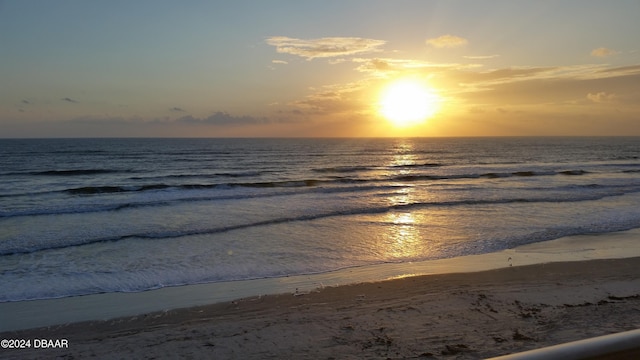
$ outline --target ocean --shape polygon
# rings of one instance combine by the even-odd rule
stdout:
[[[137,292],[171,286],[322,273],[374,264],[414,262],[493,252],[570,235],[614,232],[640,227],[640,137],[527,137],[515,138],[306,139],[0,139],[0,302],[69,297],[96,293]]]

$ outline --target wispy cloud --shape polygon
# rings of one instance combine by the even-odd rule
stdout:
[[[447,70],[466,70],[479,67],[481,65],[471,64],[445,63],[434,63],[417,60],[409,59],[377,58],[356,58],[351,60],[359,64],[356,69],[358,71],[371,74],[375,76],[382,77],[412,73],[417,74],[424,73],[423,75],[433,74]]]
[[[472,90],[476,90],[489,89],[499,84],[503,84],[528,81],[544,81],[548,82],[559,81],[572,81],[576,82],[581,81],[604,79],[621,78],[627,78],[640,75],[640,66],[634,66],[614,68],[608,68],[604,65],[600,64],[587,64],[582,65],[547,67],[514,67],[504,68],[487,71],[469,71],[451,68],[441,75],[450,82],[458,84]]]
[[[371,59],[365,58],[356,58],[358,59],[353,59],[353,61],[361,64],[355,69],[358,71],[368,73],[381,74],[385,74],[396,71],[398,66],[399,61],[392,59],[385,59],[375,58]]]
[[[170,109],[170,111],[175,112],[185,112],[185,110],[179,107],[174,107]]]
[[[64,97],[66,98],[63,98],[60,100],[72,103],[77,103],[77,101],[68,97]]]
[[[468,104],[503,104],[507,103],[513,106],[538,106],[540,111],[558,110],[570,104],[579,105],[613,103],[624,103],[636,108],[640,97],[637,85],[640,80],[640,71],[616,71],[610,68],[607,72],[593,71],[598,68],[577,67],[566,67],[532,68],[530,72],[524,71],[499,70],[480,74],[468,74],[466,79],[459,78],[455,81],[460,84],[458,96]],[[585,97],[585,88],[587,93]]]
[[[539,78],[544,76],[550,72],[552,72],[557,68],[553,67],[512,67],[506,68],[480,72],[469,72],[459,73],[457,77],[459,81],[468,82],[479,82],[487,84],[492,84],[506,82],[520,81],[526,79]]]
[[[612,93],[603,92],[600,92],[596,93],[588,93],[587,95],[587,99],[592,102],[597,103],[609,103],[614,102],[617,97],[617,95]]]
[[[464,56],[462,57],[468,59],[473,60],[483,60],[496,58],[500,56],[501,55],[495,54],[493,55],[476,55]]]
[[[603,47],[601,47],[595,49],[591,51],[591,56],[596,57],[601,57],[601,58],[605,57],[609,57],[618,54],[618,51]]]
[[[272,63],[275,64],[288,64],[288,62],[283,60],[272,60]]]
[[[362,53],[378,51],[380,47],[387,42],[383,40],[370,39],[355,37],[329,37],[314,39],[300,39],[281,36],[275,36],[267,39],[267,44],[275,46],[278,53],[283,53],[300,56],[309,60],[316,58],[324,58],[351,55]]]
[[[370,100],[364,93],[370,83],[367,79],[357,82],[324,86],[318,89],[312,94],[308,95],[305,99],[297,101],[291,104],[299,115],[322,115],[355,114],[364,111]]]
[[[468,44],[468,40],[464,38],[452,35],[445,35],[435,38],[427,39],[425,44],[432,46],[436,48],[455,48],[464,46]]]
[[[23,104],[31,104],[31,102],[25,99],[24,99],[20,102]]]

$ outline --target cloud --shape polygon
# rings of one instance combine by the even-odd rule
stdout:
[[[640,92],[637,85],[640,80],[640,71],[633,72],[628,68],[609,69],[606,73],[597,67],[577,67],[568,67],[531,68],[529,73],[524,69],[520,71],[505,69],[479,74],[463,74],[454,80],[458,87],[457,97],[464,100],[468,105],[479,104],[501,104],[541,106],[541,109],[563,108],[567,106],[582,105],[586,103],[612,103],[628,105],[626,110],[638,109],[637,102],[640,97]],[[597,91],[588,92],[585,96],[585,89],[597,89]],[[454,88],[450,88],[451,93],[455,92]]]
[[[539,77],[544,74],[555,69],[554,67],[512,67],[508,68],[505,68],[493,70],[486,72],[477,73],[476,75],[480,78],[485,81],[507,80],[510,81],[526,78],[534,78]]]
[[[464,56],[462,57],[468,59],[473,60],[483,60],[496,58],[500,56],[500,55],[495,54],[493,55],[484,55],[468,56]]]
[[[618,54],[618,52],[614,50],[608,48],[602,47],[595,49],[591,51],[591,56],[596,57],[601,57],[601,58],[605,57],[609,57]]]
[[[351,61],[359,64],[356,70],[360,72],[368,73],[378,77],[385,77],[395,75],[422,74],[426,76],[452,69],[459,70],[475,68],[479,66],[474,64],[438,63],[432,63],[418,60],[406,59],[376,58],[356,58]]]
[[[214,125],[248,125],[263,124],[271,122],[268,118],[264,117],[240,116],[235,116],[225,112],[219,111],[205,118],[197,118],[190,115],[182,117],[174,121],[180,123],[191,124]]]
[[[86,115],[84,116],[76,117],[65,121],[71,124],[81,124],[109,126],[110,125],[125,125],[135,123],[144,123],[143,119],[139,117],[133,117],[129,118],[121,117],[97,116]]]
[[[396,70],[396,65],[392,60],[375,58],[373,59],[354,59],[353,61],[361,64],[355,69],[361,72],[374,73],[384,73],[391,72]]]
[[[379,51],[379,48],[387,42],[382,40],[353,37],[329,37],[314,39],[301,39],[278,36],[267,38],[266,43],[276,47],[277,53],[285,53],[299,56],[311,60],[315,58],[322,58],[342,56],[370,52]]]
[[[275,64],[288,64],[288,62],[283,60],[272,60],[272,63]]]
[[[177,112],[185,112],[185,110],[179,107],[174,107],[170,109],[170,111]]]
[[[468,40],[464,38],[452,35],[444,35],[439,37],[426,40],[426,44],[432,46],[436,48],[453,48],[460,47],[464,46],[468,44]]]
[[[63,98],[60,100],[72,103],[77,103],[77,101],[72,99],[68,97],[64,97],[66,98]]]
[[[24,98],[21,102],[21,103],[26,104],[31,104],[31,102],[25,99]]]
[[[310,115],[332,115],[350,113],[361,111],[371,100],[362,92],[367,89],[370,82],[366,80],[345,84],[327,85],[322,87],[302,100],[297,101],[291,104],[299,114]]]
[[[628,66],[613,68],[609,68],[599,71],[597,75],[604,75],[605,77],[616,76],[622,76],[640,74],[640,65],[632,65]]]
[[[337,59],[332,59],[328,60],[329,64],[334,65],[340,64],[348,61],[348,59],[342,58],[335,58]]]
[[[587,64],[585,65],[547,67],[514,67],[498,69],[483,72],[467,71],[463,71],[453,68],[443,75],[451,83],[455,83],[467,89],[477,90],[490,89],[499,84],[504,84],[527,81],[567,81],[582,81],[632,76],[640,74],[640,66],[634,66],[615,68],[607,68],[603,65],[593,64]]]
[[[587,95],[587,99],[592,102],[597,103],[610,103],[614,101],[617,97],[617,95],[612,93],[603,92],[599,92],[597,93],[593,93],[595,94],[589,93]]]

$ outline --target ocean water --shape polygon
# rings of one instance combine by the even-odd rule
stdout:
[[[492,252],[569,235],[613,232],[640,227],[640,138],[446,138],[390,139],[0,139],[0,302],[64,297],[107,292],[134,292],[169,286],[328,272],[339,269],[389,262],[410,262]]]

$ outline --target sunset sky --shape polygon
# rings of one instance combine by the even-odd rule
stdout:
[[[239,136],[431,136],[640,135],[640,0],[593,1],[589,0],[547,1],[491,0],[443,1],[335,0],[311,1],[172,1],[0,0],[0,137]],[[382,110],[385,91],[399,79],[412,81],[437,100],[429,100],[422,120],[399,126]]]

